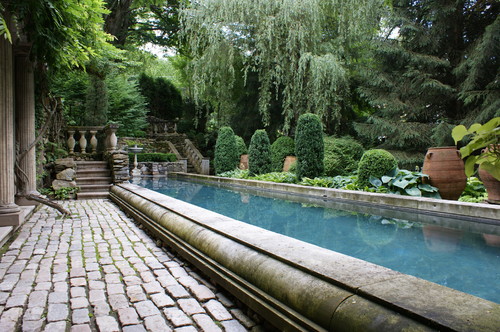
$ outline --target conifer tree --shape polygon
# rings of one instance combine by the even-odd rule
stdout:
[[[492,117],[498,110],[499,63],[498,59],[500,34],[498,13],[500,9],[500,2],[493,0],[477,1],[421,0],[417,1],[395,0],[387,21],[387,34],[378,38],[373,49],[373,60],[372,69],[360,71],[364,81],[359,91],[376,110],[366,123],[356,125],[357,133],[373,145],[379,139],[385,142],[384,147],[411,150],[423,150],[437,142],[432,137],[442,137],[442,133],[436,133],[432,136],[432,132],[441,121],[455,123],[470,119],[484,119]],[[439,126],[440,130],[452,126]]]

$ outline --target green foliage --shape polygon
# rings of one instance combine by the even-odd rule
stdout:
[[[112,37],[103,31],[103,17],[107,13],[103,0],[77,0],[59,1],[41,0],[39,1],[9,1],[5,9],[15,16],[19,26],[27,36],[31,46],[30,53],[41,63],[48,64],[49,67],[63,67],[84,66],[92,58],[107,53],[117,52],[108,42]]]
[[[108,113],[108,119],[116,123],[120,126],[117,132],[117,136],[128,136],[139,137],[144,133],[143,130],[147,125],[146,120],[146,114],[147,112],[145,99],[141,94],[135,80],[127,77],[126,75],[115,74],[108,76],[106,81],[108,88],[108,98],[109,102]]]
[[[140,147],[144,147],[144,143],[143,145],[141,142],[133,140],[126,140],[125,142],[128,147],[136,147],[134,146]]]
[[[249,157],[249,172],[253,175],[267,173],[271,170],[271,159],[270,142],[266,130],[256,130],[253,136],[252,136],[248,151]]]
[[[106,83],[104,79],[91,74],[90,79],[90,83],[87,89],[87,93],[85,105],[84,120],[84,125],[89,126],[95,126],[106,125],[108,118],[107,114],[108,110],[108,91]]]
[[[182,97],[178,89],[168,80],[162,77],[153,78],[143,74],[139,78],[139,87],[148,104],[148,114],[162,119],[171,120],[181,117],[183,109],[183,104]]]
[[[349,137],[340,138],[326,137],[324,139],[324,155],[325,175],[329,176],[346,175],[353,174],[358,169],[358,163],[364,152],[364,150],[361,144],[355,140]]]
[[[176,162],[177,158],[175,154],[171,153],[137,153],[137,161],[140,162]],[[130,155],[129,153],[129,162],[132,164],[134,161],[134,157],[135,155],[131,153]]]
[[[369,186],[371,177],[379,178],[387,174],[391,171],[397,168],[397,161],[392,154],[385,150],[381,149],[372,149],[374,150],[369,150],[364,153],[359,163],[358,168],[358,182],[360,187]]]
[[[466,158],[465,167],[465,172],[467,176],[471,176],[475,171],[474,166],[477,164],[482,169],[488,172],[500,182],[500,117],[492,119],[483,125],[477,123],[470,126],[469,130],[463,125],[456,126],[451,133],[456,144],[466,136],[471,138],[470,142],[460,149],[461,157]],[[480,155],[471,155],[475,152],[480,152]]]
[[[277,139],[271,146],[272,169],[277,172],[281,172],[283,168],[283,164],[286,156],[295,156],[295,144],[293,138],[286,136],[282,136]]]
[[[78,192],[80,188],[78,187],[63,187],[59,189],[55,190],[54,190],[53,186],[48,188],[41,188],[40,191],[41,194],[46,195],[52,198],[60,200],[66,200],[71,198]]]
[[[247,170],[243,170],[236,168],[234,170],[223,172],[219,174],[218,175],[218,176],[223,177],[241,179],[248,179],[249,177],[249,171]]]
[[[44,154],[45,160],[46,163],[50,163],[56,160],[57,159],[66,157],[68,154],[66,147],[62,146],[59,144],[47,141],[43,145]]]
[[[428,178],[428,175],[418,172],[412,172],[396,168],[379,178],[372,176],[369,179],[369,183],[377,189],[383,187],[388,188],[388,193],[392,194],[405,195],[417,197],[422,197],[441,198],[438,192],[438,189],[428,184],[423,183],[421,179]]]
[[[307,113],[300,116],[298,121],[296,133],[295,148],[297,159],[297,177],[299,178],[306,177],[313,178],[323,174],[324,168],[324,144],[322,134],[322,126],[318,115]]]
[[[196,100],[212,100],[223,114],[231,114],[237,106],[235,91],[254,73],[257,80],[257,106],[251,110],[260,114],[264,127],[270,124],[275,100],[279,100],[283,116],[283,129],[287,134],[293,126],[295,119],[301,114],[314,111],[327,121],[338,123],[350,110],[343,104],[349,91],[348,72],[344,60],[355,54],[354,48],[363,46],[363,42],[374,35],[383,1],[377,0],[306,0],[302,1],[236,0],[211,0],[202,2],[192,1],[190,6],[181,12],[181,20],[185,28],[183,32],[192,56],[191,68]]]
[[[249,178],[249,179],[256,180],[272,182],[279,183],[288,183],[292,184],[297,182],[297,178],[295,174],[287,172],[270,172],[272,173],[267,173],[254,176]]]
[[[467,202],[476,203],[485,202],[488,198],[487,194],[486,189],[483,184],[478,178],[474,177],[469,177],[465,188],[458,200],[462,202]]]
[[[239,156],[243,155],[248,153],[248,150],[246,145],[242,137],[235,135],[237,136],[235,136],[238,153]]]
[[[373,107],[372,115],[361,125],[355,126],[357,132],[372,146],[383,143],[380,148],[419,151],[424,151],[430,146],[447,145],[449,125],[443,123],[436,125],[442,118],[451,123],[463,122],[469,124],[475,121],[484,122],[500,114],[500,69],[497,56],[500,51],[500,1],[467,1],[453,2],[426,0],[418,1],[393,0],[391,9],[383,20],[385,35],[374,39],[373,47],[369,49],[371,61],[367,61],[368,67],[362,67],[357,71],[361,84],[357,93]]]
[[[240,156],[238,154],[238,148],[237,148],[235,135],[233,131],[230,127],[223,127],[219,130],[215,148],[215,152],[214,165],[216,174],[221,174],[221,173],[234,170],[238,165],[240,160]]]

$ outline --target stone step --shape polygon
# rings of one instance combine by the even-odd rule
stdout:
[[[76,180],[77,185],[79,186],[84,185],[103,184],[111,184],[112,182],[111,177],[77,177]]]
[[[105,168],[100,169],[96,168],[89,168],[87,169],[77,169],[76,176],[77,178],[94,177],[108,177],[111,175],[111,171],[108,169],[103,169]]]
[[[97,199],[108,198],[109,194],[109,191],[105,191],[101,192],[81,192],[77,193],[77,198],[78,200],[89,199]]]
[[[80,188],[79,193],[86,192],[103,192],[108,191],[109,193],[109,190],[112,185],[110,184],[83,184],[85,185],[80,185],[79,188]]]
[[[76,162],[77,170],[93,168],[104,169],[102,168],[107,169],[108,167],[108,162],[104,161],[78,161]]]

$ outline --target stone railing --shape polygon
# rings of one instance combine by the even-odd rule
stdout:
[[[196,170],[198,174],[209,175],[210,167],[210,162],[209,158],[202,157],[202,155],[189,139],[185,139],[183,149],[184,147],[184,152],[186,157]]]
[[[105,126],[73,126],[67,127],[68,137],[67,142],[69,155],[78,155],[95,154],[103,151],[99,151],[100,145],[98,139],[98,133],[103,132],[105,135],[104,146],[104,152],[112,152],[116,150],[117,144],[116,130],[118,129],[118,125],[112,124]]]

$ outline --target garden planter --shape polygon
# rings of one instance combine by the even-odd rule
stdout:
[[[240,156],[240,160],[239,169],[243,170],[247,170],[249,166],[248,160],[249,162],[248,154],[244,154]]]
[[[479,176],[485,187],[488,194],[488,202],[494,204],[500,204],[500,181],[499,181],[495,178],[488,172],[482,169],[479,169]]]
[[[424,160],[422,172],[425,174],[429,175],[429,179],[425,181],[428,182],[433,186],[438,188],[442,199],[457,200],[465,188],[467,179],[465,172],[464,163],[460,156],[459,151],[454,147],[445,147],[429,148]]]
[[[283,172],[288,172],[291,166],[295,161],[296,163],[297,158],[294,156],[286,156],[283,167]]]

